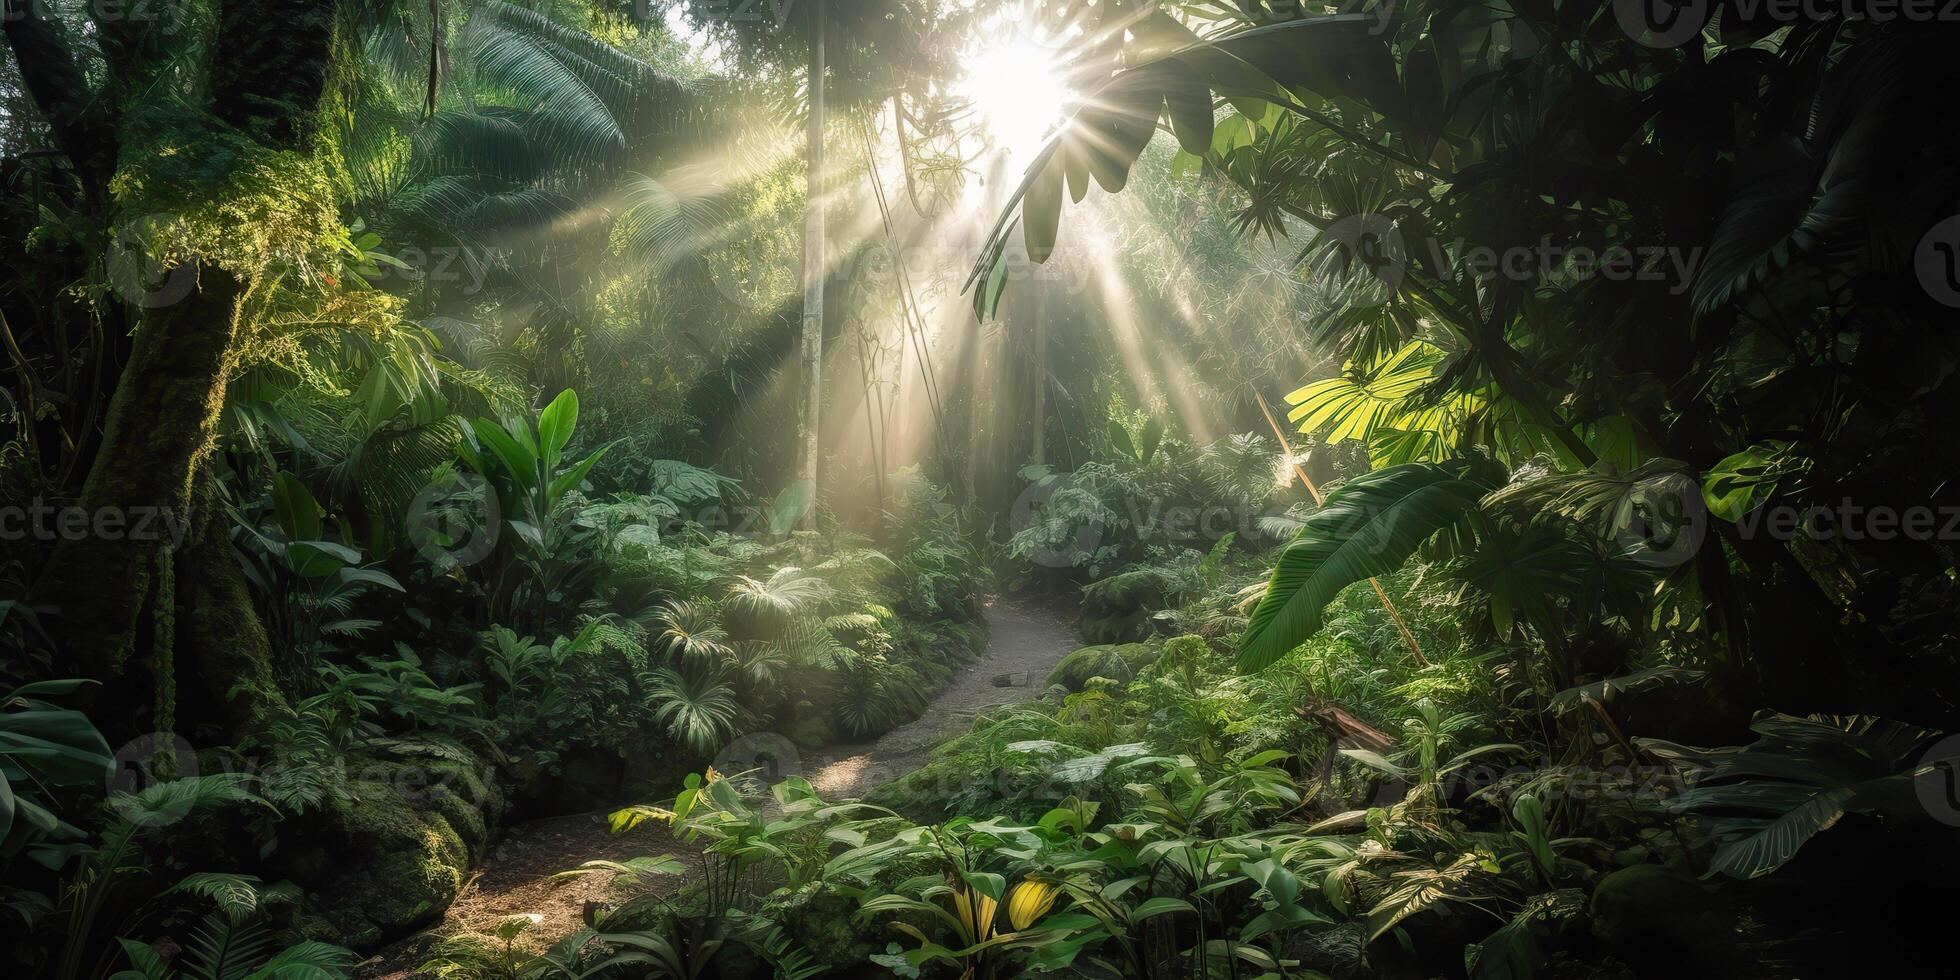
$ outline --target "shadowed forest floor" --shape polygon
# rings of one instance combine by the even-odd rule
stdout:
[[[511,915],[535,915],[537,923],[524,933],[528,945],[538,949],[579,929],[585,904],[607,899],[611,875],[594,875],[554,881],[551,877],[591,859],[622,860],[643,855],[672,854],[689,863],[689,874],[699,872],[697,849],[674,838],[666,825],[649,821],[622,835],[609,834],[604,810],[540,819],[511,827],[504,835],[435,928],[399,941],[362,964],[356,975],[363,980],[401,980],[426,975],[417,970],[441,935],[466,928],[487,932]],[[1011,595],[988,601],[989,644],[984,654],[953,677],[918,718],[870,742],[827,747],[810,752],[788,772],[802,774],[823,797],[834,800],[861,796],[882,784],[918,769],[936,746],[967,731],[979,712],[1031,698],[1046,689],[1045,676],[1077,644],[1063,603]],[[667,880],[668,894],[684,886],[690,875],[677,875]]]

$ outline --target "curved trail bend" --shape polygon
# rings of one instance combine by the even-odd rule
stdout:
[[[402,980],[423,975],[416,971],[436,936],[468,927],[487,931],[511,915],[532,915],[537,923],[527,934],[541,946],[581,928],[584,904],[606,899],[609,882],[603,874],[556,882],[550,877],[592,859],[624,860],[630,857],[669,853],[694,862],[693,849],[674,839],[663,825],[649,823],[624,835],[608,834],[603,811],[535,820],[509,828],[436,927],[394,944],[362,965],[356,975],[364,980]],[[980,658],[960,669],[917,719],[867,743],[832,746],[806,752],[796,769],[828,800],[855,797],[918,768],[935,746],[966,732],[979,712],[1040,694],[1048,671],[1077,644],[1067,615],[1058,605],[1010,595],[988,601],[989,645]],[[1011,675],[1012,686],[995,686],[999,675]],[[684,874],[671,880],[675,890],[687,879]]]

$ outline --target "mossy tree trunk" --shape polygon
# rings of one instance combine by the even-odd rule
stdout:
[[[169,610],[171,597],[158,595],[170,578],[163,564],[174,559],[170,528],[185,528],[204,517],[193,509],[193,474],[213,447],[217,417],[222,408],[235,309],[241,289],[236,279],[220,270],[189,269],[200,281],[182,301],[150,311],[137,326],[133,352],[111,401],[100,450],[84,484],[79,506],[87,516],[108,515],[130,531],[119,535],[90,533],[61,542],[36,586],[39,598],[55,607],[71,657],[83,674],[104,679],[118,674],[134,649],[139,628],[159,609]],[[147,522],[147,532],[139,537],[135,529]]]
[[[233,555],[210,461],[227,385],[242,338],[239,310],[247,285],[215,256],[172,269],[171,277],[191,277],[185,296],[144,310],[134,329],[134,345],[111,400],[100,449],[91,463],[78,505],[88,516],[121,514],[124,528],[153,513],[148,535],[87,533],[62,541],[36,583],[36,599],[57,609],[55,622],[77,673],[108,681],[139,659],[156,677],[158,727],[165,727],[172,715],[177,664],[193,666],[198,691],[219,697],[234,727],[251,726],[278,691],[271,683],[269,642]],[[228,0],[221,4],[207,82],[212,118],[273,150],[296,149],[305,144],[327,88],[339,19],[337,0]],[[120,168],[140,171],[146,164],[142,140],[124,140]],[[118,123],[143,123],[138,103],[112,105]],[[160,517],[166,513],[187,531],[173,543]],[[112,64],[111,78],[138,75],[143,65]],[[116,102],[121,89],[93,92],[94,100]],[[135,52],[137,47],[115,45],[108,53]],[[70,46],[66,64],[81,63]],[[248,693],[228,698],[234,685]]]

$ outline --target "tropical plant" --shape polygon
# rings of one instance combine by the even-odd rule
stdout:
[[[373,587],[405,592],[400,582],[380,568],[364,563],[361,550],[330,538],[317,500],[298,477],[281,469],[272,475],[269,521],[254,520],[245,509],[232,508],[234,541],[240,546],[246,578],[267,600],[266,626],[293,657],[286,667],[300,677],[310,673],[334,640],[352,640],[376,628],[380,621],[353,617],[353,604]]]
[[[116,940],[133,968],[111,974],[111,980],[289,980],[344,980],[350,976],[356,957],[350,950],[315,941],[304,941],[273,951],[271,934],[262,917],[269,906],[294,903],[302,896],[288,882],[264,888],[256,878],[236,874],[198,873],[186,877],[163,893],[201,896],[217,907],[192,929],[189,940],[175,957],[168,960],[152,946],[126,938]]]
[[[112,951],[107,938],[120,931],[121,922],[103,920],[105,913],[116,915],[131,886],[142,883],[155,869],[153,857],[144,847],[165,831],[200,810],[226,805],[265,806],[247,787],[248,781],[243,775],[223,773],[162,780],[134,792],[113,792],[101,807],[105,822],[95,840],[80,853],[78,862],[65,881],[57,910],[62,942],[56,963],[60,976],[98,975],[108,966]],[[192,891],[208,885],[235,908],[243,908],[247,900],[231,878],[193,878]],[[229,920],[225,920],[218,939],[231,934]],[[300,959],[314,959],[319,950],[299,953]],[[256,890],[249,901],[256,909],[258,898]],[[214,951],[223,952],[222,940]],[[138,960],[140,970],[148,967]]]
[[[1425,542],[1465,518],[1490,487],[1461,471],[1430,464],[1411,464],[1361,475],[1332,492],[1281,553],[1263,598],[1254,610],[1241,643],[1240,666],[1252,671],[1268,666],[1319,629],[1324,608],[1345,586],[1394,570]]]
[[[1807,841],[1854,813],[1883,817],[1888,823],[1930,819],[1919,792],[1926,787],[1952,788],[1955,778],[1954,759],[1927,755],[1926,748],[1940,733],[1895,721],[1867,716],[1792,716],[1765,712],[1750,725],[1759,737],[1747,745],[1699,749],[1655,739],[1639,739],[1639,747],[1676,767],[1687,786],[1665,804],[1668,812],[1697,816],[1715,849],[1706,873],[1745,879],[1766,876],[1793,859]]]
[[[742,712],[734,690],[717,667],[681,664],[654,668],[647,681],[647,698],[653,707],[652,720],[664,726],[673,741],[700,755],[710,755],[734,732],[734,724]]]

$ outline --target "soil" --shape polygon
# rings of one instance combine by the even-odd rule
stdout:
[[[557,880],[553,876],[591,860],[669,854],[682,858],[693,872],[701,867],[697,849],[674,838],[665,824],[649,822],[622,835],[608,833],[605,809],[589,813],[541,819],[509,828],[435,928],[397,942],[363,963],[355,974],[361,980],[405,980],[429,975],[416,970],[442,936],[464,930],[489,931],[513,915],[532,918],[519,942],[536,951],[583,927],[585,905],[607,900],[612,882],[606,873]],[[1077,645],[1066,608],[1038,597],[1014,596],[991,600],[986,607],[991,639],[984,654],[957,674],[917,719],[865,744],[832,746],[780,761],[786,774],[802,773],[823,798],[835,800],[860,796],[883,783],[916,770],[935,746],[967,731],[980,711],[1030,698],[1045,690],[1044,680],[1052,667]],[[689,875],[668,877],[655,891],[678,892]]]

